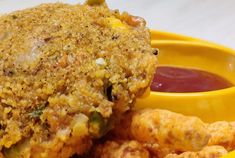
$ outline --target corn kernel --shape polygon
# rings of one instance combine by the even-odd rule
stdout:
[[[114,29],[122,29],[127,30],[128,29],[128,25],[127,25],[120,20],[116,18],[110,17],[112,18],[107,18],[109,22],[109,25]]]

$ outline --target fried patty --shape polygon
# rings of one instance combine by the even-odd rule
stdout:
[[[156,65],[156,58],[150,44],[150,33],[142,19],[125,13],[121,14],[117,11],[110,10],[105,4],[99,5],[72,5],[56,3],[54,4],[44,4],[33,8],[15,12],[0,17],[0,150],[6,158],[48,158],[67,158],[75,154],[82,154],[90,149],[93,139],[101,137],[112,127],[113,121],[126,111],[131,109],[135,101],[136,97],[140,96],[149,85],[153,76]]]

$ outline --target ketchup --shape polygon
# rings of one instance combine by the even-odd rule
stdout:
[[[209,91],[218,90],[231,87],[234,86],[230,82],[223,78],[215,74],[200,70],[190,69],[171,67],[161,66],[156,69],[156,73],[154,77],[153,81],[151,85],[151,89],[152,91],[161,92],[176,92],[180,93],[193,92],[202,92]]]

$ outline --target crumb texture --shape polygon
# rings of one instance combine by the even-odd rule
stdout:
[[[0,17],[0,150],[7,157],[37,158],[46,157],[66,158],[76,153],[81,154],[87,151],[91,146],[93,136],[90,127],[96,128],[103,128],[113,116],[117,116],[130,109],[135,100],[149,85],[155,70],[156,58],[150,45],[150,34],[142,19],[130,15],[126,13],[121,14],[117,11],[112,11],[104,4],[95,6],[83,5],[72,5],[56,3],[54,4],[44,4],[37,7],[11,13]],[[98,117],[98,121],[91,122],[90,118],[95,112]],[[99,129],[98,132],[106,130]]]

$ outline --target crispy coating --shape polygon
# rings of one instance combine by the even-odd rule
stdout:
[[[111,118],[115,118],[131,108],[136,99],[149,85],[154,73],[156,64],[156,58],[150,45],[150,32],[141,22],[134,26],[129,24],[129,20],[125,21],[127,15],[122,15],[118,12],[109,10],[106,4],[90,6],[86,5],[72,5],[56,3],[41,5],[37,7],[16,12],[0,17],[0,150],[5,154],[22,148],[21,144],[25,144],[31,158],[51,157],[66,158],[76,153],[81,154],[89,150],[95,133],[97,137],[105,133],[105,129],[109,124]],[[16,154],[23,158],[28,157],[20,151]]]
[[[151,155],[156,157],[159,158],[163,158],[167,155],[169,154],[173,154],[177,152],[178,151],[176,151],[173,149],[166,147],[162,147],[159,145],[155,143],[156,144],[146,143],[145,142],[144,146],[150,153]]]
[[[218,158],[222,156],[227,154],[231,150],[235,148],[233,147],[234,141],[234,122],[217,122],[210,124],[202,123],[199,119],[200,125],[197,120],[196,122],[194,117],[190,117],[163,110],[152,110],[143,110],[133,111],[126,114],[124,118],[120,120],[120,121],[111,134],[105,138],[106,141],[111,142],[115,144],[119,147],[121,145],[125,142],[132,140],[138,141],[149,153],[153,158]],[[196,149],[192,150],[188,149],[188,144],[196,144],[201,142],[200,137],[194,138],[194,135],[190,136],[190,143],[186,142],[188,138],[181,138],[183,132],[188,130],[197,130],[192,132],[205,131],[199,134],[207,135],[206,141],[201,146],[200,150],[196,151]],[[169,132],[174,132],[178,138],[181,142],[181,148],[179,148],[179,143],[173,136],[171,145],[166,144],[159,141],[159,135],[161,136],[160,139],[169,139],[166,136],[161,134],[161,132],[167,131],[172,130]],[[110,149],[109,155],[113,154],[111,147],[104,150],[100,150],[98,155],[100,155],[101,151],[104,153],[108,153]],[[154,127],[158,133],[152,133],[148,131],[153,131]],[[177,125],[178,124],[184,124],[185,127]],[[199,126],[203,126],[202,130],[200,130]],[[97,149],[101,149],[105,146],[101,146]],[[168,122],[175,123],[172,125]],[[111,143],[107,143],[109,147]],[[162,129],[163,127],[168,129]],[[151,130],[147,129],[151,128]],[[116,154],[112,155],[115,156]]]
[[[97,147],[96,146],[95,154],[94,158],[150,158],[150,154],[149,153],[141,144],[136,141],[129,141],[119,142],[111,141],[107,141],[106,143]]]
[[[186,152],[179,155],[175,154],[170,154],[165,157],[166,158],[220,158],[222,156],[226,155],[228,153],[224,147],[220,146],[208,146],[210,147],[206,147],[201,150],[202,151],[196,152]]]
[[[119,140],[125,139],[128,140],[135,140],[142,144],[145,149],[149,151],[151,157],[164,158],[218,158],[228,153],[227,151],[234,150],[234,136],[235,122],[225,122],[225,121],[208,124],[202,122],[193,117],[189,117],[163,110],[155,110],[143,110],[133,111],[126,114],[124,118],[120,120],[118,124],[112,132],[108,139],[120,144]],[[189,130],[194,132],[191,133],[196,133],[201,131],[200,135],[204,135],[205,143],[200,143],[201,142],[200,138],[201,136],[197,137],[198,133],[189,137],[191,142],[187,142],[187,137],[182,137],[183,133]],[[163,134],[167,132],[173,132],[178,140],[175,140],[175,137],[171,138],[172,142],[170,145],[162,140],[170,138]],[[201,149],[200,151],[195,151],[199,148],[191,150],[188,148],[189,144],[197,145],[197,147],[199,143]],[[180,140],[180,143],[176,142]]]
[[[131,132],[131,128],[130,128],[131,126],[133,114],[133,112],[128,112],[124,114],[123,117],[121,117],[119,121],[117,121],[114,127],[111,132],[110,136],[116,140],[120,139],[121,140],[126,140],[130,139],[128,140],[134,139]]]
[[[208,125],[208,131],[210,132],[211,136],[210,140],[209,141],[208,145],[219,145],[225,147],[228,151],[233,150],[235,149],[235,128],[234,123],[224,122],[226,121],[222,121],[220,122],[216,122]]]
[[[133,115],[131,127],[131,133],[137,140],[142,141],[148,141],[152,142],[157,141],[158,144],[163,147],[169,147],[176,150],[182,151],[195,150],[199,150],[204,147],[208,143],[209,135],[206,130],[206,127],[203,122],[199,119],[195,117],[189,117],[171,112],[163,110],[142,110]]]
[[[107,140],[111,140],[117,142],[120,140],[130,140],[135,139],[132,134],[131,131],[131,126],[133,114],[133,112],[128,112],[122,117],[123,118],[119,120],[118,124],[116,124],[113,130],[108,135],[107,134],[105,139]],[[149,142],[145,141],[147,142],[142,142],[143,146],[151,152],[151,154],[158,155],[158,157],[163,157],[171,153],[174,153],[173,150],[169,149],[170,148],[165,148],[161,147],[158,143],[154,142]]]
[[[207,131],[206,125],[198,118],[194,117],[190,117],[168,111],[164,110],[153,109],[149,109],[145,110],[141,110],[132,112],[128,114],[127,118],[132,118],[129,120],[123,119],[121,122],[114,130],[115,135],[119,135],[119,137],[123,137],[127,139],[130,138],[134,139],[143,143],[147,143],[158,144],[163,148],[169,148],[173,150],[180,151],[194,151],[201,150],[208,142],[210,135]],[[126,127],[123,129],[122,127]]]

